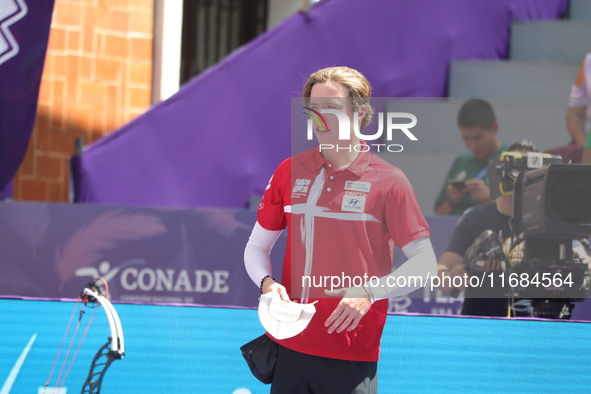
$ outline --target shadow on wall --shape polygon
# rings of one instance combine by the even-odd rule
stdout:
[[[100,111],[88,110],[68,111],[64,108],[44,106],[40,105],[37,113],[35,125],[31,136],[26,154],[14,178],[13,191],[13,199],[29,201],[64,202],[69,202],[69,160],[71,156],[82,150],[82,146],[90,144],[104,136],[107,131],[106,115]],[[75,143],[78,138],[82,139],[79,146]]]

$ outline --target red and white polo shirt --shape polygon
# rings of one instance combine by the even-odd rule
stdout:
[[[276,170],[265,192],[259,208],[257,220],[262,227],[268,230],[281,230],[288,226],[288,238],[281,282],[286,288],[292,300],[303,302],[319,301],[316,305],[317,312],[307,328],[296,337],[278,341],[282,345],[296,351],[317,356],[358,361],[378,361],[380,340],[386,318],[387,300],[375,302],[354,331],[328,334],[324,324],[341,299],[327,297],[322,291],[340,283],[335,288],[358,286],[373,276],[382,277],[391,273],[394,244],[401,247],[414,240],[429,236],[429,228],[421,212],[412,187],[402,171],[369,152],[360,152],[357,157],[347,168],[337,169],[329,162],[323,159],[317,147],[284,161]]]

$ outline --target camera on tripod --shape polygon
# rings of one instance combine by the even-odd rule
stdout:
[[[518,279],[518,286],[512,289],[515,297],[533,299],[534,316],[548,318],[570,318],[574,303],[582,301],[589,295],[590,279],[589,268],[577,253],[573,252],[573,242],[580,242],[589,248],[588,238],[591,234],[591,165],[563,164],[560,156],[531,152],[527,153],[505,152],[491,166],[489,178],[491,185],[498,181],[500,194],[513,194],[513,216],[510,222],[514,238],[510,249],[520,248],[521,254],[510,263],[510,270]],[[493,194],[494,187],[491,187],[491,199],[498,197]]]

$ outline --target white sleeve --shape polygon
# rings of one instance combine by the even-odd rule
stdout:
[[[272,275],[272,268],[270,256],[271,250],[276,241],[279,237],[283,230],[275,231],[266,230],[257,222],[254,227],[250,236],[244,252],[244,257],[245,267],[249,276],[254,283],[259,287],[262,278],[268,275]]]
[[[429,238],[425,237],[412,241],[401,248],[408,260],[392,273],[386,276],[379,278],[378,283],[367,282],[366,284],[371,290],[375,300],[397,297],[408,294],[417,289],[426,286],[431,276],[437,275],[437,260],[431,243]]]
[[[569,102],[569,107],[588,107],[590,103],[588,82],[587,79],[590,74],[591,76],[591,53],[586,55],[583,63],[584,73],[584,77],[581,85],[572,84]]]

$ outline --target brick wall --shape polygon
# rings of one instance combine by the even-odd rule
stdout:
[[[74,152],[76,137],[82,137],[86,145],[110,133],[147,110],[150,105],[151,91],[153,14],[153,0],[55,0],[55,4],[46,59],[41,84],[36,121],[26,156],[14,179],[13,199],[18,200],[62,202],[68,201],[68,159]]]

